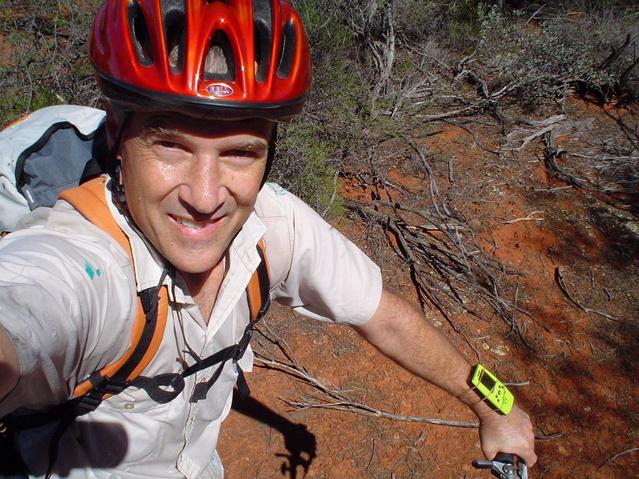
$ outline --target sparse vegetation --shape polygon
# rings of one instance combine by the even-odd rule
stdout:
[[[69,103],[95,106],[99,99],[86,52],[89,25],[98,2],[94,0],[79,2],[68,0],[59,0],[55,2],[46,2],[6,0],[0,3],[0,92],[0,124],[6,124],[29,112],[52,104]]]
[[[314,63],[314,88],[303,119],[281,129],[281,159],[276,165],[272,176],[320,210],[334,214],[341,211],[335,199],[334,176],[343,169],[344,160],[361,162],[358,153],[364,146],[397,133],[399,117],[405,129],[407,118],[440,107],[444,97],[467,103],[475,101],[449,82],[456,76],[494,92],[509,84],[508,95],[529,108],[536,108],[549,99],[561,98],[571,90],[600,102],[617,101],[632,102],[639,96],[638,62],[639,12],[616,2],[570,2],[562,9],[548,7],[511,10],[505,2],[388,0],[311,0],[297,3],[309,33]],[[86,52],[86,43],[90,20],[99,0],[45,2],[6,0],[0,2],[0,91],[0,115],[3,125],[30,111],[55,103],[100,104]],[[467,60],[461,70],[457,66],[464,56]],[[474,70],[463,70],[470,63]]]
[[[639,39],[639,23],[637,14],[609,11],[577,15],[564,11],[541,22],[531,22],[528,14],[522,11],[516,11],[508,15],[494,6],[490,8],[480,6],[477,57],[487,68],[491,77],[503,82],[513,82],[515,88],[513,92],[527,107],[536,108],[545,100],[563,97],[570,88],[584,96],[589,96],[602,104],[614,98],[621,100],[635,100],[639,95],[639,84],[636,77],[631,73],[638,63],[635,48],[627,48]]]

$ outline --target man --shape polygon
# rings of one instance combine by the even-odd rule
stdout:
[[[354,246],[293,195],[264,182],[273,158],[276,123],[299,113],[310,85],[309,50],[299,17],[286,0],[187,1],[105,1],[98,11],[91,38],[91,56],[101,88],[108,100],[107,126],[110,149],[110,178],[100,189],[111,215],[130,243],[132,259],[114,239],[89,222],[67,202],[59,201],[54,208],[37,210],[28,220],[31,226],[5,238],[0,245],[0,415],[42,409],[69,400],[78,383],[117,360],[127,350],[138,292],[156,286],[167,286],[169,310],[160,348],[142,373],[145,379],[180,373],[227,347],[240,343],[250,318],[244,292],[261,259],[255,245],[262,239],[266,247],[271,298],[310,317],[350,324],[381,351],[418,376],[441,387],[470,406],[480,419],[482,448],[489,459],[500,451],[516,453],[530,465],[536,463],[530,419],[516,405],[508,415],[499,415],[467,386],[471,369],[461,355],[423,319],[419,311],[382,287],[379,269]],[[31,475],[79,478],[222,477],[223,469],[215,450],[221,422],[228,413],[239,369],[251,369],[252,355],[249,347],[244,354],[186,377],[169,400],[160,399],[163,389],[138,382],[108,399],[61,431],[53,423],[19,431],[15,441],[21,458]]]

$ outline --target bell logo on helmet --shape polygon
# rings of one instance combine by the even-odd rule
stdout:
[[[207,92],[213,96],[222,97],[226,97],[232,95],[234,92],[233,88],[225,84],[219,83],[215,83],[217,84],[212,84],[207,87]]]

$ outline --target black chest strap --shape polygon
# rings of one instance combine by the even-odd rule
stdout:
[[[153,400],[159,403],[169,402],[182,392],[185,386],[184,379],[199,372],[217,365],[217,367],[211,376],[206,382],[198,383],[190,399],[191,403],[205,399],[210,389],[220,376],[227,361],[232,360],[235,364],[242,358],[249,345],[256,324],[267,312],[271,304],[269,292],[270,287],[267,262],[262,248],[259,244],[257,250],[260,256],[261,261],[246,291],[251,313],[251,318],[245,329],[241,338],[237,343],[226,347],[203,359],[199,359],[192,365],[186,368],[182,372],[161,374],[153,377],[138,376],[129,384],[146,391]],[[248,397],[250,391],[242,370],[238,367],[237,387],[241,397]]]

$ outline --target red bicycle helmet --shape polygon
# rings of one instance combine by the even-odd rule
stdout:
[[[106,0],[101,4],[94,23],[90,44],[90,55],[103,93],[114,106],[123,110],[172,111],[209,118],[263,118],[273,120],[283,120],[301,111],[311,84],[310,52],[300,17],[287,0]]]

